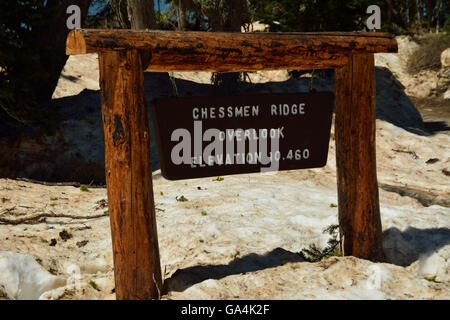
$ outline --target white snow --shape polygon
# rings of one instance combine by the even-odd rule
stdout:
[[[384,264],[348,257],[332,257],[317,263],[309,263],[298,260],[297,252],[313,244],[323,248],[330,236],[322,232],[325,227],[338,223],[338,209],[329,205],[337,203],[334,127],[332,131],[327,165],[323,168],[285,172],[227,176],[220,182],[210,178],[181,181],[166,181],[159,172],[152,172],[162,270],[170,289],[168,299],[450,299],[450,208],[434,204],[426,207],[416,197],[402,194],[402,189],[411,188],[449,199],[449,178],[443,172],[450,169],[449,134],[439,133],[432,136],[423,136],[406,131],[396,125],[420,130],[422,121],[419,113],[395,78],[404,83],[403,58],[392,54],[380,54],[376,57],[378,66],[385,66],[392,71],[377,68],[377,115],[376,128],[377,163],[384,250],[387,258]],[[45,223],[23,226],[0,225],[0,252],[0,296],[16,299],[105,299],[116,298],[111,292],[114,287],[113,262],[109,218],[54,223],[58,219],[50,219]],[[0,178],[1,196],[11,200],[0,205],[7,219],[30,214],[28,207],[43,211],[50,207],[54,212],[78,215],[92,215],[100,213],[96,202],[107,199],[106,189],[93,189],[87,193],[71,187],[50,187]],[[86,88],[98,91],[98,64],[96,55],[71,56],[64,72],[69,75],[83,74],[82,81],[74,82],[61,78],[55,97],[74,95]],[[308,90],[309,79],[288,80],[285,71],[250,74],[253,83],[271,81],[270,92],[294,92]],[[102,129],[93,117],[88,134],[74,138],[86,126],[86,122],[70,122],[64,132],[74,141],[83,142],[79,149],[89,154],[88,149],[102,150],[103,134],[91,133]],[[80,270],[79,289],[69,290],[64,279],[50,274],[45,269],[70,276],[69,270]],[[210,73],[177,73],[176,77],[204,83],[210,83]],[[206,86],[179,81],[179,87],[202,93]],[[330,83],[318,79],[314,84],[318,90],[333,90]],[[57,234],[65,228],[74,235],[72,239],[61,241]],[[403,51],[412,49],[407,38],[399,38],[399,48]],[[149,100],[159,93],[160,86],[146,93]],[[399,192],[383,190],[382,185],[399,187]],[[23,252],[39,257],[42,268],[31,255],[15,253],[7,250]],[[52,238],[58,239],[58,244],[50,248],[48,242]],[[88,240],[88,245],[77,247],[77,241]],[[178,202],[175,198],[184,196],[190,201]],[[432,165],[426,161],[434,158],[440,159]],[[97,290],[90,285],[91,280],[97,284]],[[96,152],[100,159],[104,154]],[[56,196],[58,201],[48,200]]]
[[[7,251],[5,252],[0,252],[0,288],[8,298],[24,300],[38,299],[44,292],[60,287],[65,285],[66,281],[64,278],[50,274],[50,273],[42,268],[32,256],[25,254]]]

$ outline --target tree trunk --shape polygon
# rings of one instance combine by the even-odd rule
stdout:
[[[110,0],[110,3],[122,29],[139,29],[137,30],[153,29],[157,29],[157,23],[153,0],[128,0],[128,7],[125,1],[121,0]],[[144,51],[141,55],[142,63],[145,71],[147,67],[150,59],[150,53]]]
[[[154,4],[153,0],[130,0],[126,1],[122,0],[109,0],[110,6],[111,6],[118,25],[123,29],[155,29],[157,24],[156,19],[156,14],[154,8]]]
[[[429,27],[429,28],[430,33],[433,27],[433,11],[435,4],[435,0],[425,0],[426,19],[427,19]]]
[[[156,29],[156,17],[154,8],[154,4],[153,0],[128,0],[128,14],[132,29],[138,29],[142,30],[147,29]]]
[[[403,16],[404,25],[405,27],[409,27],[410,25],[410,12],[408,3],[405,3],[405,7],[404,8],[402,18]]]
[[[392,5],[392,0],[388,0],[386,1],[388,8],[388,21],[391,22],[396,22],[398,14],[398,13],[393,4]]]
[[[178,0],[177,10],[178,12],[178,29],[181,31],[186,31],[189,29],[189,25],[187,20],[186,11],[187,10],[186,1],[184,0]]]
[[[414,0],[412,1],[411,14],[411,26],[417,28],[417,25],[420,24],[419,6],[420,6],[419,0]]]
[[[223,21],[223,19],[219,19],[223,22],[223,30],[215,30],[217,31],[236,32],[240,32],[242,27],[245,22],[245,17],[249,12],[248,4],[246,0],[238,0],[234,1],[227,2],[228,10],[227,18]],[[241,79],[241,73],[214,73],[212,76],[212,81],[218,88],[220,93],[225,94],[231,93],[236,91],[239,83]],[[219,11],[218,14],[222,14]]]
[[[128,12],[126,3],[122,0],[109,0],[109,3],[113,11],[117,24],[123,29],[128,29],[132,26],[128,18]]]
[[[434,25],[436,29],[436,33],[440,32],[439,31],[439,18],[442,4],[442,0],[436,0],[435,5],[433,9],[432,16],[432,25]]]

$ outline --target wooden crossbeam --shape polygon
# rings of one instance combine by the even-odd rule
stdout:
[[[84,30],[73,30],[67,38],[67,55],[136,49],[152,53],[147,71],[226,71],[230,72],[262,70],[299,69],[315,69],[336,68],[345,66],[348,61],[348,55],[355,54],[383,52],[397,52],[397,44],[392,35],[384,33],[344,33],[340,32],[328,33],[224,33],[124,30],[110,30],[88,29]]]

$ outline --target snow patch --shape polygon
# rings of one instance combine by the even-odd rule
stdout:
[[[7,297],[13,299],[26,300],[37,299],[45,292],[65,285],[67,279],[57,276],[55,276],[43,269],[33,257],[28,255],[14,252],[7,251],[5,252],[0,252],[0,287]]]

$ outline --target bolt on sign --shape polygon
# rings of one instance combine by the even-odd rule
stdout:
[[[222,97],[177,97],[156,99],[151,104],[152,117],[158,146],[162,174],[166,179],[174,180],[224,175],[322,167],[326,165],[329,143],[334,96],[332,92],[322,92],[318,93],[272,94],[245,95]]]

